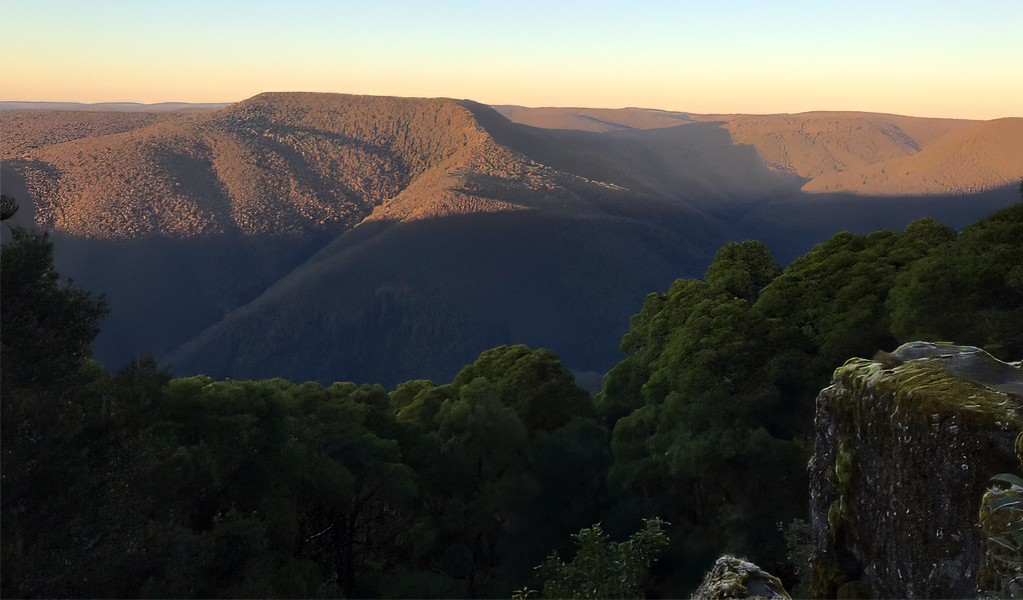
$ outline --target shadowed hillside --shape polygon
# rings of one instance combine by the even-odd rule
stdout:
[[[883,228],[902,229],[912,220],[929,215],[958,228],[980,215],[1014,202],[1019,193],[1015,186],[973,196],[968,204],[956,197],[905,197],[894,207],[888,198],[829,195],[826,202],[795,199],[767,200],[758,205],[733,207],[714,217],[666,204],[636,212],[632,217],[580,217],[543,211],[462,215],[403,223],[369,222],[345,234],[257,298],[183,346],[170,358],[180,373],[237,377],[279,377],[327,382],[337,379],[378,382],[390,386],[412,377],[446,381],[465,362],[489,347],[516,342],[555,350],[566,365],[578,371],[606,372],[619,358],[618,341],[645,290],[666,288],[677,277],[697,277],[709,264],[713,249],[728,239],[761,239],[767,241],[783,264],[806,252],[815,242],[839,230],[862,234]]]
[[[649,129],[667,127],[694,122],[688,113],[636,108],[608,109],[574,108],[533,108],[511,105],[500,105],[492,107],[498,112],[514,122],[541,128],[560,129],[571,129],[601,132],[631,129]]]
[[[896,195],[968,193],[1005,186],[1023,173],[1023,147],[1019,143],[1023,119],[1001,119],[985,122],[954,119],[937,119],[873,113],[833,112],[764,115],[694,114],[633,108],[619,109],[537,108],[498,105],[497,111],[515,122],[542,128],[611,132],[640,129],[655,129],[702,122],[717,122],[730,133],[733,143],[753,146],[770,169],[809,179],[802,190],[809,192],[844,191],[875,195]]]
[[[441,381],[454,375],[460,363],[489,347],[512,340],[557,349],[565,364],[580,370],[606,370],[617,358],[617,332],[629,318],[639,289],[665,287],[680,271],[696,272],[710,256],[704,249],[724,237],[698,231],[713,223],[697,218],[688,224],[676,214],[667,228],[619,218],[579,218],[553,213],[518,211],[514,213],[463,215],[392,224],[386,222],[366,223],[339,238],[257,298],[181,348],[171,359],[180,372],[239,377],[281,376],[299,380],[353,379],[395,385],[410,375]]]
[[[656,129],[609,131],[605,133],[523,127],[509,121],[489,108],[473,103],[467,103],[478,120],[498,142],[555,169],[610,183],[634,193],[691,203],[703,209],[718,209],[725,205],[797,194],[803,180],[791,175],[771,172],[752,148],[734,145],[726,132],[714,123],[696,123]]]
[[[807,178],[767,165],[754,145],[738,144],[721,124],[652,110],[588,111],[593,118],[624,125],[599,131],[547,129],[514,123],[490,107],[467,101],[289,93],[264,94],[220,110],[163,116],[129,113],[51,113],[52,130],[26,111],[4,114],[5,124],[22,123],[17,157],[4,161],[3,191],[27,200],[16,219],[55,229],[57,268],[87,288],[106,293],[112,312],[96,342],[96,357],[113,368],[146,351],[173,361],[180,375],[205,372],[215,376],[395,382],[422,377],[444,380],[488,347],[522,343],[555,350],[573,370],[603,373],[616,362],[618,342],[638,299],[680,277],[699,276],[722,242],[755,238],[765,240],[783,264],[840,230],[900,229],[926,215],[958,228],[1018,198],[1012,185],[969,196],[901,196],[897,206],[880,195],[801,192]],[[900,130],[931,145],[918,154],[897,135],[885,146],[849,146],[847,155],[881,160],[918,157],[941,144],[938,133],[914,129],[912,118]]]

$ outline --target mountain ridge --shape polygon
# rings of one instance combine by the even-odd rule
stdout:
[[[734,114],[700,114],[640,109],[531,108],[501,104],[494,108],[513,121],[535,127],[551,129],[580,129],[604,133],[624,130],[661,128],[669,124],[684,125],[707,122],[720,122],[735,144],[752,145],[771,170],[799,176],[808,179],[802,190],[811,193],[842,191],[875,195],[902,195],[945,193],[964,193],[1000,187],[1016,180],[1023,169],[1023,150],[1006,142],[1007,135],[1018,140],[1023,119],[1010,117],[988,121],[915,117],[891,114],[850,111],[818,111],[756,115]],[[893,178],[885,176],[888,169],[899,169],[906,162],[920,174],[914,177]],[[958,161],[976,165],[971,169],[955,168]],[[918,154],[923,155],[915,160],[905,158]]]
[[[595,131],[540,128],[513,122],[491,107],[467,100],[387,98],[313,93],[266,93],[218,110],[178,114],[17,111],[0,113],[3,192],[29,201],[18,216],[53,230],[59,271],[107,297],[113,311],[96,343],[96,358],[112,367],[147,351],[175,364],[178,373],[238,377],[373,381],[389,385],[412,378],[446,379],[486,348],[520,343],[553,349],[575,370],[602,373],[618,361],[617,346],[638,299],[682,277],[700,277],[718,246],[730,240],[762,239],[783,264],[840,230],[863,232],[904,227],[912,220],[929,215],[957,228],[1019,198],[1012,185],[973,194],[902,195],[896,203],[885,195],[803,191],[810,178],[770,167],[754,144],[738,144],[721,121],[696,119],[666,127]],[[898,127],[921,151],[893,130],[884,145],[855,147],[847,154],[879,161],[918,157],[941,145],[942,135],[919,133],[912,118]],[[586,123],[630,123],[620,115],[595,112]],[[772,128],[744,128],[753,141]],[[820,114],[819,129],[835,119]],[[664,124],[680,119],[659,113]]]
[[[4,147],[3,156],[26,176],[31,194],[38,199],[37,218],[42,225],[86,237],[135,237],[153,234],[182,236],[239,231],[246,233],[295,233],[325,227],[348,229],[367,217],[409,219],[456,213],[515,209],[517,203],[493,197],[481,186],[481,177],[505,186],[527,206],[542,205],[548,192],[564,192],[565,185],[588,187],[601,184],[550,170],[495,143],[458,101],[441,99],[408,99],[293,93],[267,93],[214,112],[121,120],[42,140],[20,139]],[[5,130],[37,118],[38,112],[6,117]]]
[[[875,195],[965,193],[1005,186],[1023,171],[1023,150],[1011,142],[1023,128],[1023,118],[988,122],[849,112],[812,112],[793,115],[704,115],[647,109],[532,109],[510,106],[489,107],[467,100],[380,97],[336,94],[270,92],[218,109],[187,112],[83,112],[27,110],[0,112],[0,158],[25,175],[32,195],[38,199],[37,221],[43,226],[87,237],[191,236],[233,232],[298,234],[313,230],[345,231],[366,219],[415,219],[454,214],[530,209],[588,212],[607,210],[610,204],[593,198],[644,196],[646,201],[776,195],[839,191]],[[779,177],[756,173],[760,163]],[[742,156],[745,147],[753,147],[757,157]]]

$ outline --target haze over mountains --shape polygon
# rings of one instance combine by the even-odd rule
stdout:
[[[222,108],[161,112],[5,110],[0,116],[4,193],[36,200],[22,211],[59,235],[56,248],[60,272],[109,297],[112,312],[96,345],[97,357],[115,367],[134,354],[150,352],[174,363],[177,374],[380,382],[388,385],[418,377],[445,380],[487,348],[512,342],[552,348],[573,370],[603,372],[617,361],[617,342],[645,295],[680,277],[699,276],[721,242],[764,238],[783,263],[837,231],[904,227],[911,219],[930,215],[957,228],[1015,200],[1014,183],[1023,171],[1023,118],[981,122],[855,113],[809,113],[801,115],[696,115],[639,109],[618,110],[494,108],[466,101],[273,92]]]

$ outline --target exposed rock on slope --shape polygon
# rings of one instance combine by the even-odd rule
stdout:
[[[1023,538],[1023,479],[1012,473],[1006,473],[996,477],[997,482],[984,494],[979,513],[979,520],[984,533],[988,537],[987,551],[983,556],[978,572],[978,590],[984,592],[982,596],[999,598],[1008,597],[1019,597],[1023,589],[1023,580],[1020,576],[1023,553],[1020,543]],[[1017,457],[1023,467],[1023,434],[1016,439]]]
[[[778,578],[760,569],[757,565],[731,556],[726,555],[719,558],[712,569],[692,596],[692,600],[713,600],[771,598],[791,598]]]
[[[1023,398],[1006,391],[1023,382],[1023,373],[974,348],[918,343],[903,346],[882,363],[853,358],[835,372],[833,385],[823,390],[817,400],[815,456],[811,468],[811,514],[815,549],[812,597],[962,598],[975,596],[978,566],[986,540],[976,524],[978,507],[990,477],[1015,468],[1014,440],[1023,428]]]

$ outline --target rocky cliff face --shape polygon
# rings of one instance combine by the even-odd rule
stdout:
[[[1023,427],[1021,389],[1023,370],[996,360],[977,348],[915,342],[875,361],[853,358],[835,372],[833,384],[822,391],[817,400],[815,456],[811,465],[811,512],[814,543],[813,597],[975,598],[977,591],[977,574],[987,542],[976,515],[991,476],[1018,469],[1013,443]]]

